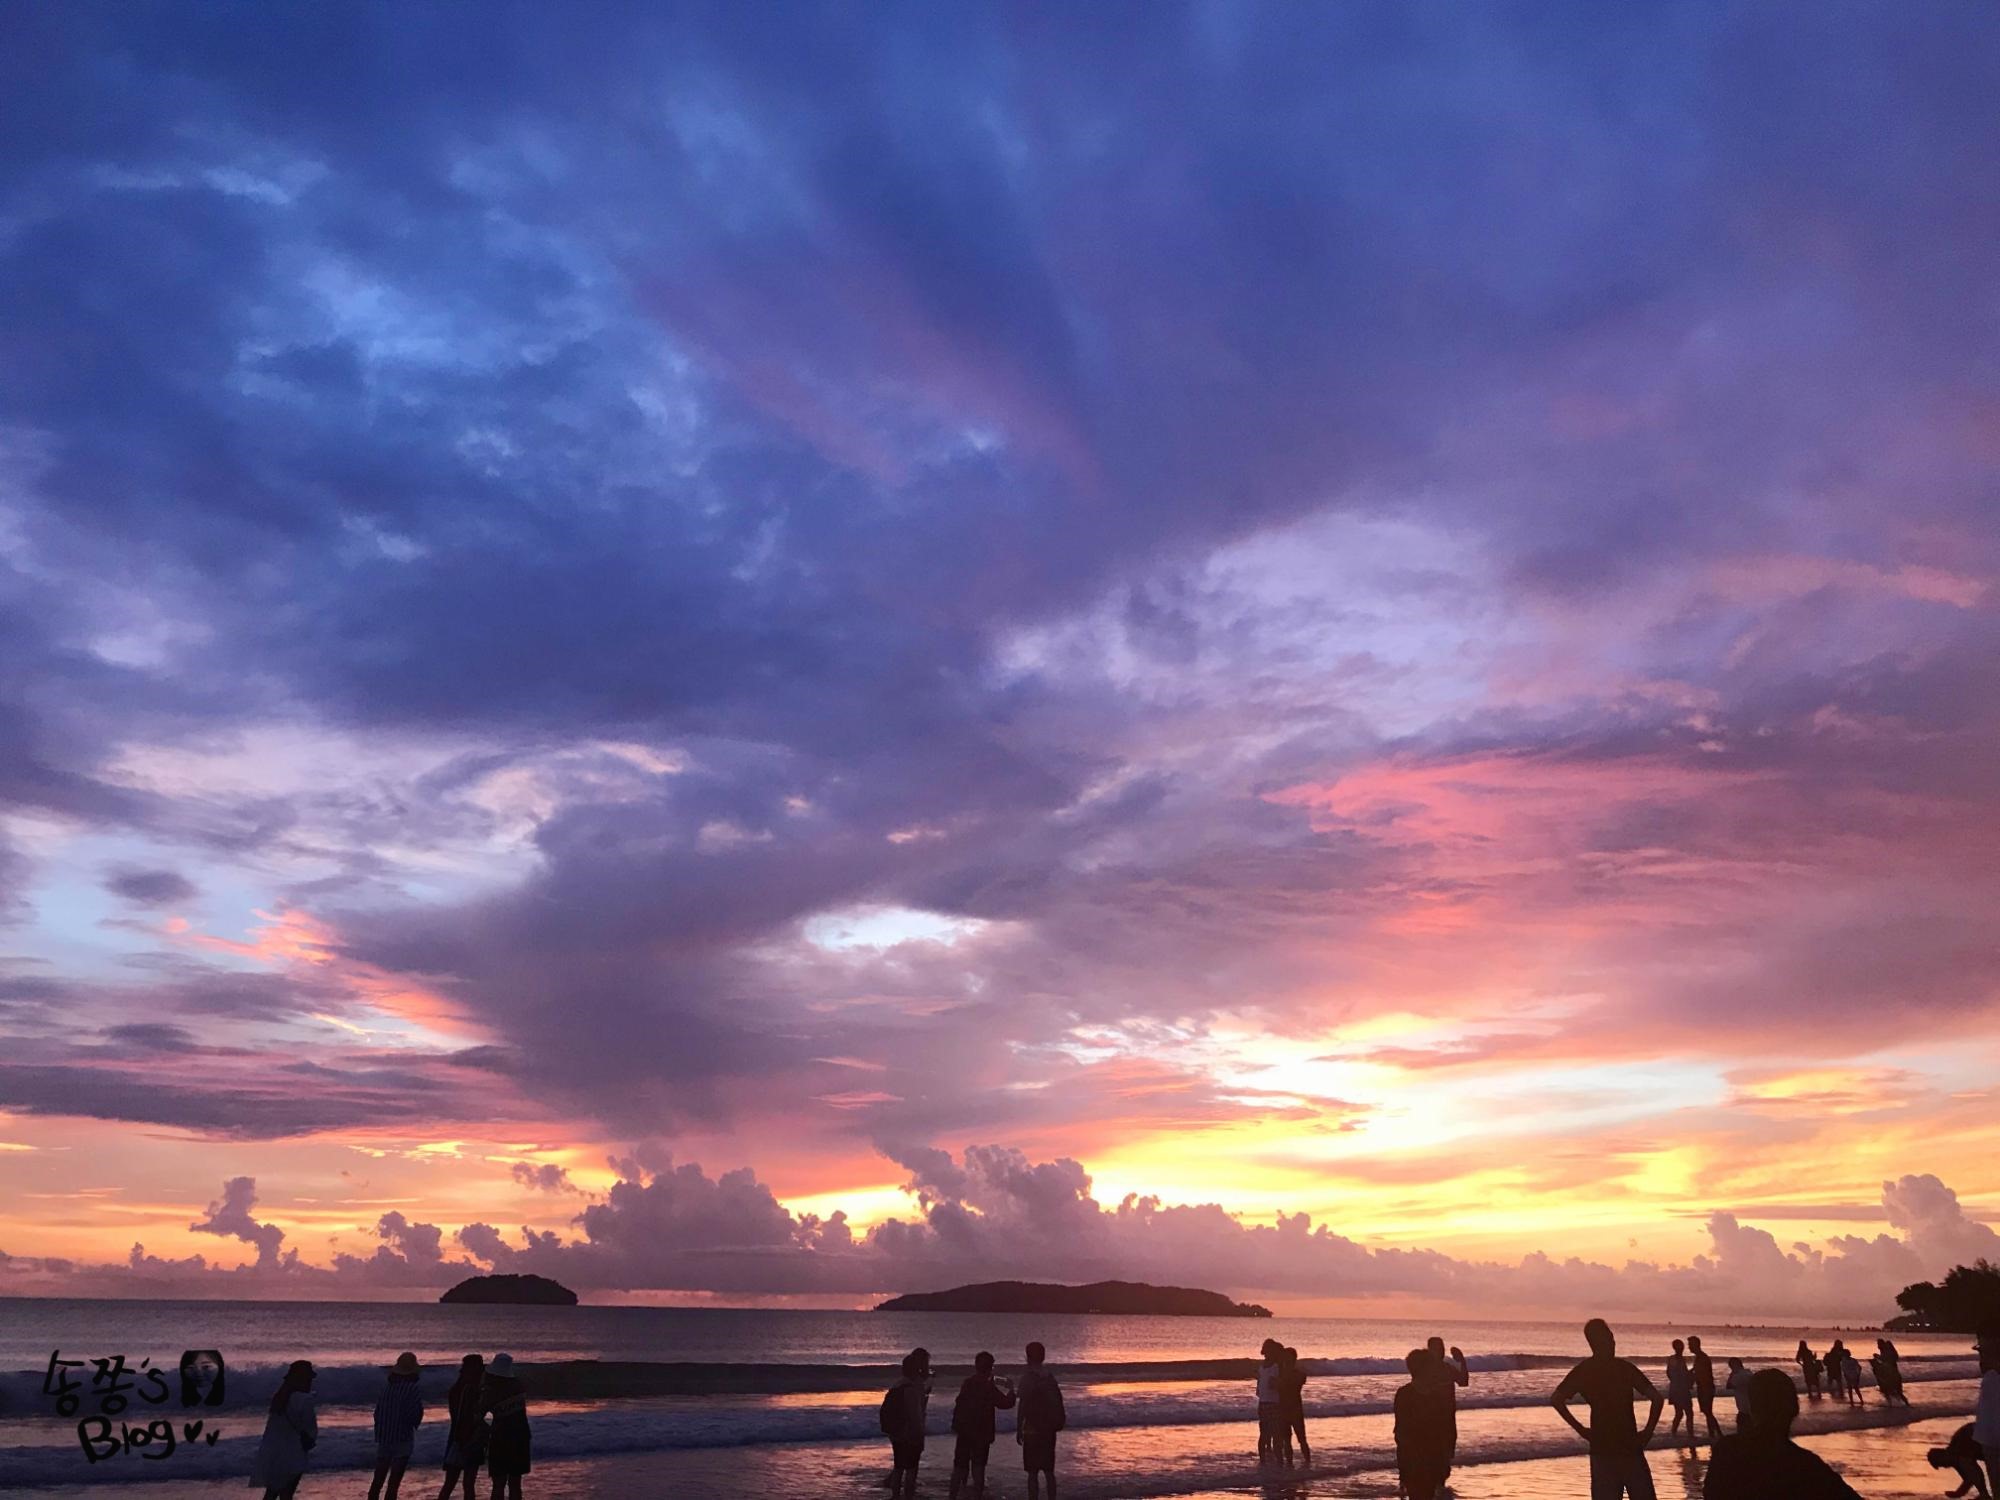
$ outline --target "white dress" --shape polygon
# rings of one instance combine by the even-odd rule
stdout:
[[[316,1439],[317,1429],[314,1397],[307,1391],[293,1391],[283,1410],[269,1413],[266,1427],[253,1460],[249,1482],[250,1487],[268,1490],[285,1488],[305,1472],[307,1465],[307,1443]]]

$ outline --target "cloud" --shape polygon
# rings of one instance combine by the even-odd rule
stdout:
[[[514,1180],[526,1187],[542,1192],[557,1193],[578,1191],[569,1179],[567,1169],[555,1163],[524,1162],[511,1163],[509,1170]]]
[[[108,873],[105,882],[106,888],[122,898],[142,905],[155,906],[187,902],[198,894],[197,887],[185,877],[171,870],[121,868]]]
[[[280,1262],[280,1247],[285,1236],[281,1227],[257,1222],[250,1213],[256,1198],[254,1178],[239,1175],[224,1184],[222,1197],[209,1205],[204,1217],[189,1225],[190,1231],[239,1239],[256,1247],[259,1268],[277,1266]]]
[[[1824,1246],[1781,1246],[1772,1234],[1719,1210],[1708,1218],[1709,1249],[1682,1266],[1634,1260],[1618,1266],[1534,1252],[1512,1262],[1467,1259],[1430,1249],[1366,1246],[1300,1213],[1253,1224],[1213,1204],[1171,1204],[1135,1193],[1110,1206],[1092,1197],[1090,1176],[1073,1160],[1034,1162],[1015,1149],[973,1146],[957,1159],[922,1148],[907,1152],[919,1217],[886,1219],[857,1237],[844,1213],[795,1216],[746,1168],[709,1176],[652,1148],[616,1164],[622,1175],[606,1197],[577,1214],[572,1235],[523,1227],[516,1240],[483,1222],[468,1223],[453,1236],[463,1254],[447,1253],[442,1229],[390,1211],[377,1224],[379,1243],[367,1258],[342,1253],[322,1268],[280,1249],[283,1231],[254,1219],[255,1182],[234,1177],[194,1229],[254,1244],[257,1260],[226,1271],[201,1259],[163,1260],[136,1246],[124,1268],[8,1259],[12,1273],[115,1295],[126,1279],[210,1295],[390,1286],[429,1289],[487,1269],[552,1275],[583,1291],[689,1289],[745,1293],[867,1293],[1004,1277],[1078,1282],[1109,1277],[1205,1285],[1244,1294],[1323,1299],[1417,1298],[1484,1310],[1855,1317],[1878,1316],[1907,1281],[1943,1272],[1947,1258],[1989,1253],[1996,1232],[1966,1217],[1954,1194],[1933,1176],[1909,1176],[1883,1184],[1883,1206],[1897,1235],[1839,1236]]]
[[[1084,1204],[1064,1158],[1283,1117],[1326,1129],[1401,1106],[1433,1118],[1539,1068],[1568,1108],[1633,1061],[1855,1073],[1865,1085],[1726,1102],[1801,1130],[1961,1086],[1953,1059],[2000,1024],[1993,836],[2000,827],[2000,554],[1992,538],[1991,205],[1963,182],[2000,144],[1985,77],[1992,16],[1834,5],[1803,20],[1671,3],[1628,14],[1249,12],[1213,26],[1114,27],[1065,10],[1004,25],[949,11],[886,31],[803,15],[781,35],[727,8],[612,20],[518,10],[465,28],[412,19],[392,56],[298,10],[47,11],[0,66],[0,122],[15,121],[0,207],[0,914],[9,926],[0,1106],[249,1140],[553,1116],[585,1136],[739,1132],[808,1157],[887,1141],[946,1218],[911,1226],[910,1256],[1046,1193],[1074,1220],[1079,1265],[1216,1221]],[[632,1206],[672,1229],[772,1221],[751,1187],[672,1186]],[[829,951],[814,922],[857,910],[916,912],[953,938]],[[1037,1166],[951,1159],[915,1153],[986,1139],[1033,1143]],[[1298,1044],[1339,1082],[1273,1076],[1269,1039]],[[216,927],[171,931],[166,909],[200,895]],[[1889,1089],[1880,1055],[1931,1048]],[[1730,1184],[1692,1181],[1687,1203],[1737,1202]]]

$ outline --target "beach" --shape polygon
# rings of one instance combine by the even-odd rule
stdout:
[[[1547,1393],[1582,1348],[1573,1322],[1411,1323],[1398,1320],[1054,1317],[614,1307],[482,1308],[399,1305],[15,1301],[0,1324],[0,1472],[10,1493],[179,1500],[243,1482],[271,1387],[290,1358],[314,1360],[322,1439],[300,1497],[353,1491],[372,1458],[370,1411],[387,1363],[406,1347],[420,1355],[429,1419],[420,1433],[406,1494],[430,1489],[442,1452],[442,1394],[462,1352],[512,1352],[527,1382],[536,1442],[530,1493],[562,1500],[617,1494],[808,1496],[868,1492],[887,1469],[874,1409],[904,1349],[926,1346],[937,1368],[923,1491],[942,1494],[948,1476],[950,1399],[974,1352],[992,1349],[1006,1374],[1028,1338],[1042,1338],[1067,1393],[1070,1421],[1059,1455],[1065,1495],[1099,1500],[1218,1495],[1394,1495],[1388,1403],[1403,1378],[1400,1354],[1436,1331],[1467,1350],[1473,1376],[1461,1395],[1459,1497],[1585,1494],[1580,1447],[1547,1406]],[[183,1348],[219,1349],[229,1369],[225,1404],[195,1412],[223,1433],[158,1458],[129,1453],[91,1463],[40,1389],[52,1350],[69,1360],[118,1353],[172,1367]],[[1941,1493],[1922,1453],[1972,1409],[1974,1364],[1963,1337],[1900,1336],[1912,1407],[1887,1409],[1871,1388],[1862,1407],[1808,1401],[1800,1439],[1849,1472],[1865,1496]],[[1251,1379],[1257,1345],[1268,1335],[1301,1350],[1314,1467],[1274,1472],[1256,1464]],[[1717,1356],[1785,1366],[1800,1336],[1823,1348],[1834,1330],[1628,1324],[1619,1347],[1658,1380],[1670,1339],[1699,1331]],[[1663,1496],[1699,1492],[1701,1464],[1658,1442],[1652,1463]],[[1017,1448],[1004,1415],[991,1469],[1000,1494],[1022,1493]],[[190,1416],[173,1403],[141,1415]]]

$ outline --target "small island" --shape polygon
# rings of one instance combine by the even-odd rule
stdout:
[[[1220,1293],[1205,1290],[1108,1280],[1079,1286],[1003,1281],[968,1285],[938,1292],[906,1294],[879,1303],[877,1311],[921,1311],[1011,1313],[1076,1313],[1270,1318],[1272,1312],[1262,1305],[1235,1302]]]
[[[443,1293],[438,1301],[447,1304],[524,1305],[538,1306],[577,1305],[579,1299],[575,1292],[550,1279],[535,1274],[495,1274],[468,1278]]]

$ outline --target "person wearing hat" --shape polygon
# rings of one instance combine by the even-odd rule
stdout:
[[[253,1460],[249,1486],[263,1490],[263,1500],[292,1500],[307,1465],[307,1454],[317,1440],[317,1425],[314,1399],[311,1393],[316,1371],[308,1360],[293,1361],[270,1402],[266,1427]]]
[[[374,1431],[377,1457],[368,1500],[397,1500],[400,1484],[412,1454],[416,1431],[422,1420],[424,1409],[418,1385],[419,1367],[415,1354],[407,1351],[398,1356],[374,1409]]]
[[[487,1452],[493,1500],[522,1500],[521,1478],[531,1470],[531,1435],[522,1383],[515,1375],[511,1355],[502,1352],[488,1362],[481,1407],[493,1417]]]

